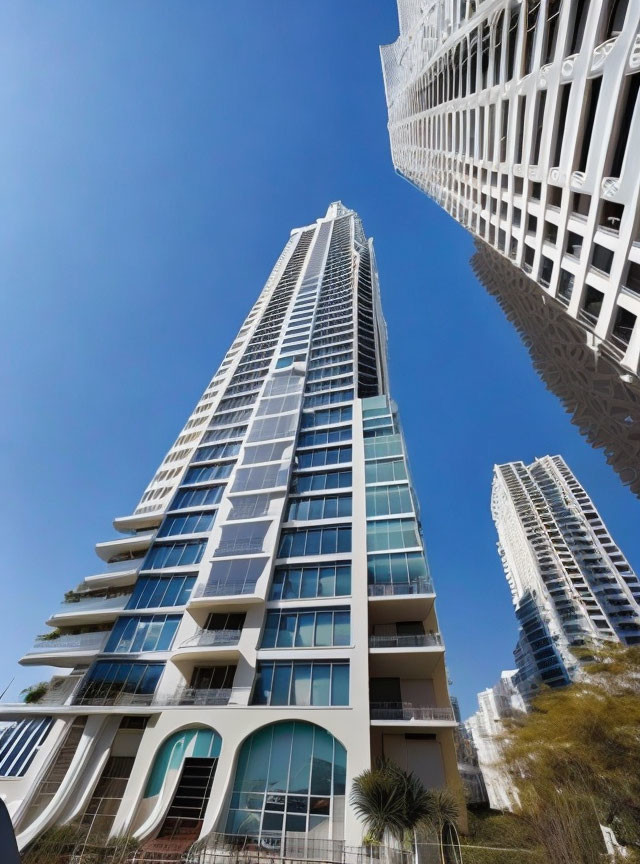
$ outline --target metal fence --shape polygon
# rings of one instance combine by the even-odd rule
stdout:
[[[46,833],[22,855],[22,864],[311,864],[426,864],[473,864],[537,864],[538,860],[530,850],[484,847],[450,842],[441,847],[437,842],[420,842],[412,850],[386,846],[348,846],[339,841],[321,840],[298,834],[275,835],[271,837],[264,834],[260,837],[212,834],[194,843],[185,851],[161,851],[151,843],[148,849],[128,837],[100,841],[98,837],[86,835],[82,830],[66,826]]]

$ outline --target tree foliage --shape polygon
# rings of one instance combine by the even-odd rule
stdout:
[[[581,679],[566,688],[544,690],[534,699],[531,712],[513,720],[509,728],[504,749],[505,764],[517,788],[520,801],[519,814],[554,864],[594,864],[601,861],[604,848],[600,823],[611,827],[620,842],[630,847],[629,852],[640,848],[640,647],[592,648]]]

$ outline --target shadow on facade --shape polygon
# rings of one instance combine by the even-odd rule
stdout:
[[[472,269],[479,280],[501,306],[507,318],[516,328],[528,350],[534,366],[548,389],[559,398],[574,424],[593,447],[603,450],[608,463],[636,496],[640,497],[640,386],[625,383],[620,376],[627,373],[588,344],[591,334],[568,314],[564,306],[542,292],[539,286],[500,254],[481,241],[476,241],[476,251],[471,260]]]

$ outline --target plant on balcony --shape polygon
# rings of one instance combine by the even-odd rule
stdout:
[[[38,641],[52,641],[58,639],[62,634],[60,628],[54,628],[54,629],[44,634],[38,634]]]
[[[23,701],[28,704],[34,704],[38,702],[43,698],[47,691],[49,686],[47,682],[39,682],[26,688],[21,691],[21,695],[24,696]]]
[[[80,601],[84,595],[74,590],[70,590],[64,593],[64,599],[65,603],[76,603]]]

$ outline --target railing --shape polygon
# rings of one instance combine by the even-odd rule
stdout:
[[[118,610],[123,609],[130,597],[131,593],[107,597],[80,597],[76,600],[69,600],[62,603],[54,614],[56,615],[82,613],[86,611],[101,610]]]
[[[248,580],[230,581],[215,582],[198,585],[192,595],[192,598],[208,597],[231,596],[249,594],[253,594],[255,591],[256,580],[252,579]]]
[[[116,693],[106,693],[102,695],[89,696],[80,695],[73,700],[73,705],[90,706],[148,706],[155,702],[154,693],[142,694],[121,691]]]
[[[103,646],[108,635],[108,632],[91,632],[82,634],[68,635],[62,635],[55,638],[48,637],[39,637],[34,644],[28,653],[51,653],[81,651],[100,650]]]
[[[201,646],[227,646],[237,644],[240,638],[242,630],[238,629],[230,629],[212,630],[200,629],[197,633],[182,643],[179,647],[181,648]]]
[[[446,721],[455,721],[453,709],[418,705],[408,702],[371,702],[370,707],[370,716],[372,720],[423,720]]]
[[[186,687],[178,689],[174,694],[164,697],[158,696],[159,704],[174,705],[228,705],[232,692],[231,688],[206,689]]]
[[[375,635],[369,637],[369,648],[392,648],[415,647],[442,646],[442,640],[439,633],[430,633],[428,634],[404,635]]]
[[[418,594],[430,594],[434,593],[433,583],[428,579],[420,579],[405,583],[368,584],[368,594],[373,597],[380,596],[413,595]]]

